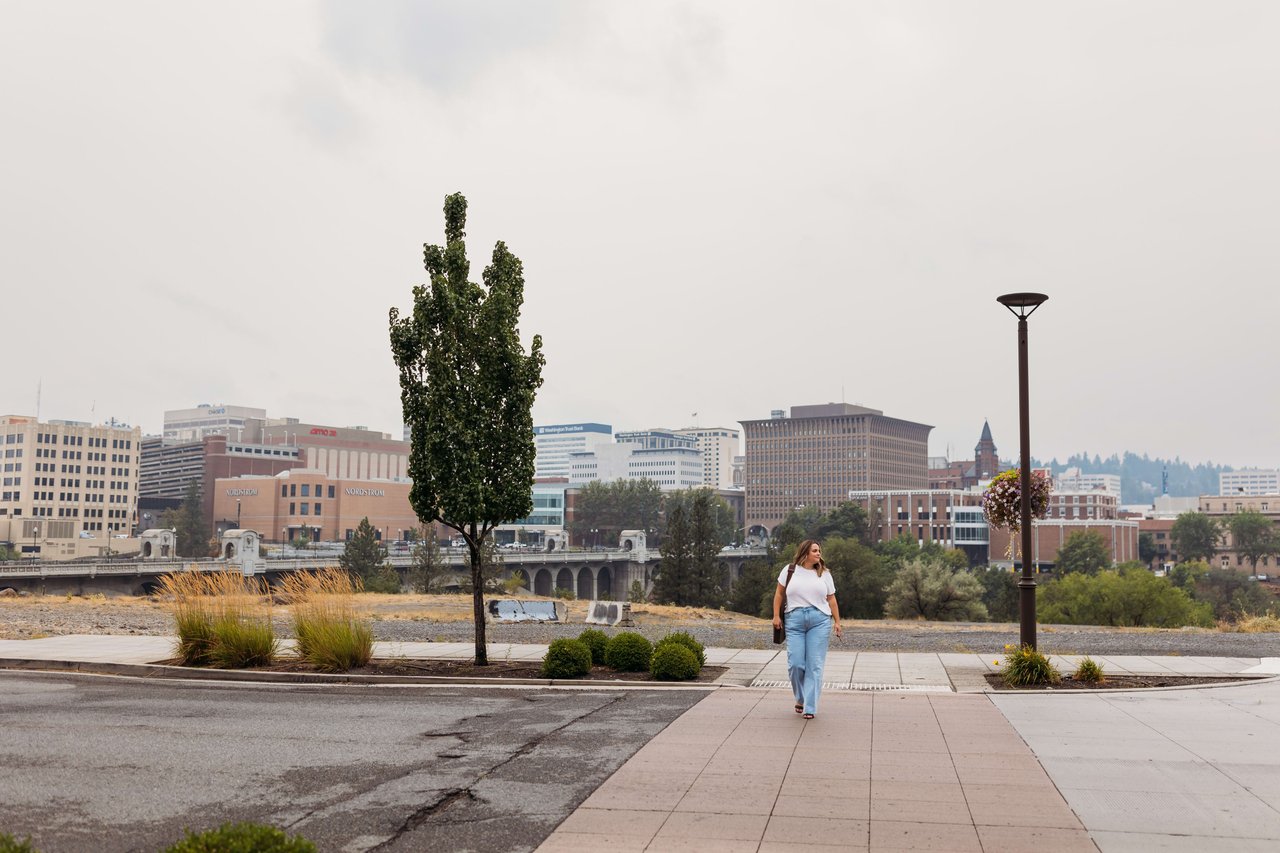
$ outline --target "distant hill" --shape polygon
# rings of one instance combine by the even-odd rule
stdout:
[[[1073,455],[1061,463],[1055,458],[1049,462],[1033,461],[1035,467],[1049,467],[1055,475],[1070,467],[1079,467],[1083,473],[1119,474],[1121,478],[1121,504],[1138,504],[1149,503],[1161,493],[1162,471],[1168,470],[1168,495],[1178,497],[1191,497],[1218,493],[1220,472],[1233,470],[1230,466],[1220,466],[1210,463],[1190,464],[1179,459],[1167,460],[1126,452],[1122,455],[1113,455],[1105,459],[1095,454],[1091,457],[1086,453]]]

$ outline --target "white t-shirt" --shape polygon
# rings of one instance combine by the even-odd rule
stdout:
[[[787,585],[787,574],[788,566],[783,567],[778,578],[778,585],[786,585],[786,612],[801,607],[812,606],[829,615],[831,610],[826,597],[835,594],[835,589],[831,571],[829,568],[819,577],[816,571],[797,565],[789,585]]]

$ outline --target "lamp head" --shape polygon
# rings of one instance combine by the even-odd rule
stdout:
[[[997,301],[1021,319],[1025,319],[1048,299],[1048,295],[1037,293],[1012,293],[997,297]]]

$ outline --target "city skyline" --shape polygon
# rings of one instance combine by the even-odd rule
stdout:
[[[444,195],[467,195],[473,280],[499,238],[525,263],[523,336],[543,335],[547,360],[535,423],[606,422],[620,429],[740,425],[777,409],[846,401],[933,426],[929,454],[967,458],[985,418],[1005,459],[1017,456],[1016,326],[995,296],[1030,289],[1051,297],[1030,321],[1032,454],[1041,459],[1126,451],[1241,467],[1280,468],[1280,444],[1256,425],[1280,419],[1280,400],[1252,379],[1268,365],[1280,259],[1271,246],[1280,116],[1260,108],[1280,83],[1280,56],[1272,49],[1280,8],[1245,1],[1231,15],[1191,2],[1077,3],[1069,15],[1050,5],[998,2],[964,9],[941,1],[850,5],[719,3],[610,6],[567,1],[539,5],[411,3],[199,7],[159,2],[8,4],[0,59],[8,80],[0,104],[12,119],[0,220],[9,238],[0,260],[10,369],[0,373],[0,409],[43,419],[128,422],[158,434],[164,407],[223,402],[266,406],[273,414],[400,434],[399,390],[387,342],[387,309],[410,306],[412,286],[422,282],[421,244],[442,242]]]

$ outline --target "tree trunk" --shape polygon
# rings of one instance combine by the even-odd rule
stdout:
[[[473,615],[475,630],[475,665],[480,666],[488,666],[483,595],[484,591],[481,557],[481,543],[475,540],[475,526],[472,525],[467,539],[471,561],[471,573],[473,585]]]

